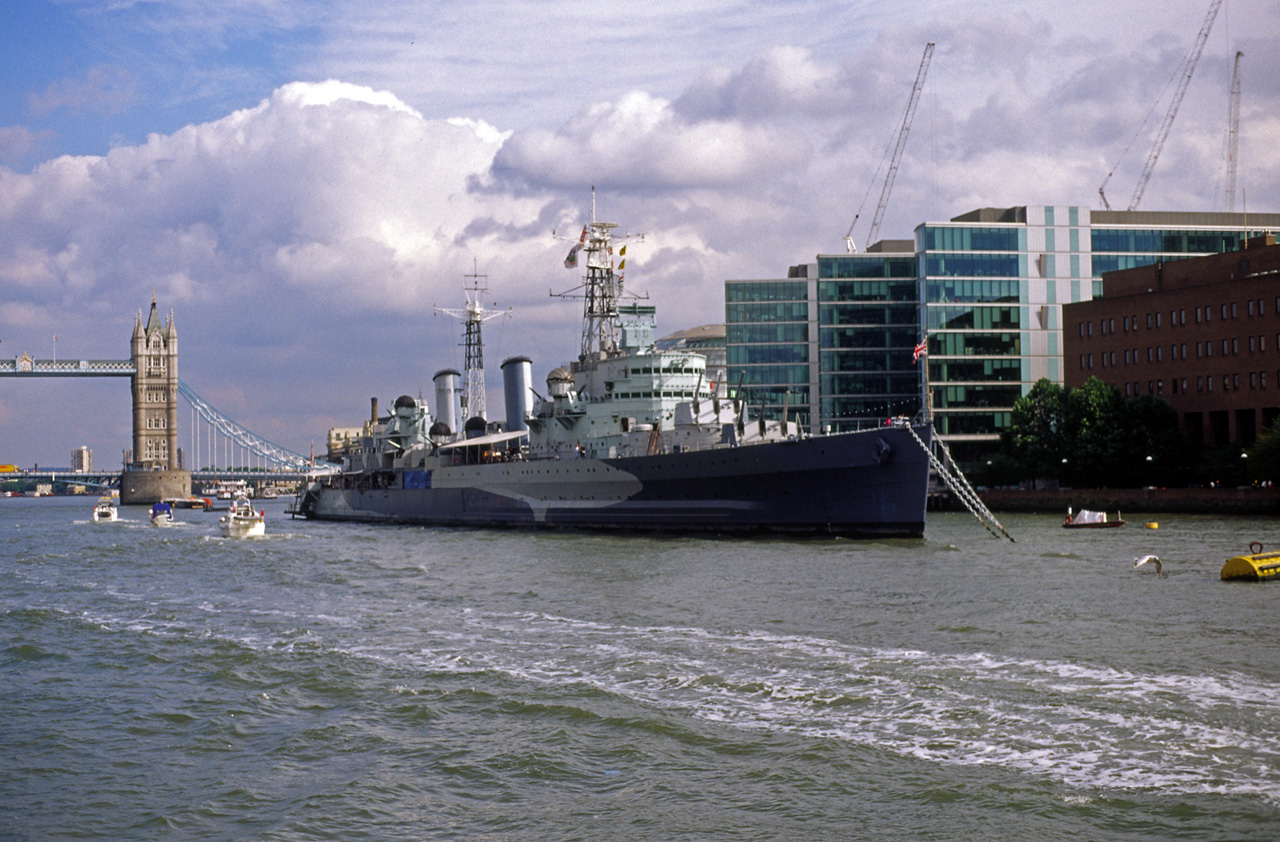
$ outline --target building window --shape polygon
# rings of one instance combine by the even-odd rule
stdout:
[[[1161,327],[1161,315],[1158,311],[1155,315],[1155,325],[1157,328]]]
[[[1206,390],[1211,393],[1213,390],[1213,383],[1214,381],[1212,376],[1206,377]]]
[[[1129,365],[1131,362],[1130,356],[1130,352],[1127,348],[1124,353],[1125,354],[1124,361],[1125,365]]]
[[[1130,330],[1129,323],[1129,316],[1125,316],[1123,319],[1123,329],[1126,333]]]
[[[1187,347],[1186,343],[1181,343],[1180,348],[1180,354],[1182,359],[1187,359]]]
[[[1155,350],[1156,352],[1156,361],[1162,361],[1162,346],[1156,346]]]
[[[1255,391],[1256,387],[1256,373],[1251,371],[1250,376],[1250,389]]]
[[[1231,318],[1233,319],[1237,318],[1237,304],[1233,302],[1231,305]]]
[[[1079,335],[1082,339],[1085,335],[1085,323],[1081,322],[1079,325]]]
[[[1089,369],[1092,369],[1094,364],[1094,356],[1091,352],[1088,356],[1088,365]]]
[[[1204,376],[1197,376],[1197,392],[1201,394],[1204,390]]]
[[[1171,360],[1178,360],[1178,348],[1177,344],[1171,344]]]
[[[1178,325],[1177,318],[1177,313],[1175,310],[1171,310],[1171,327],[1174,327]]]
[[[1184,395],[1187,391],[1187,387],[1188,383],[1187,378],[1181,378],[1181,388]]]
[[[1237,356],[1238,352],[1238,338],[1232,338],[1231,341],[1232,354]]]
[[[1085,371],[1086,365],[1086,358],[1084,354],[1080,354],[1080,369]]]
[[[1207,323],[1211,321],[1211,310],[1209,305],[1205,305],[1204,310],[1204,321]]]
[[[1225,357],[1229,352],[1229,339],[1222,339],[1222,352]]]
[[[1264,299],[1257,299],[1257,314],[1260,316],[1264,315]]]
[[[1247,303],[1247,315],[1250,317],[1254,316],[1254,301],[1250,299]]]
[[[1115,321],[1112,317],[1109,321],[1109,331],[1111,334],[1115,334]]]
[[[1131,385],[1129,382],[1125,382],[1125,397],[1131,397]]]
[[[1182,326],[1186,326],[1186,316],[1185,309],[1179,310],[1179,321]]]
[[[1203,355],[1203,348],[1201,342],[1197,342],[1196,345],[1197,354],[1197,358],[1201,358]]]
[[[1256,338],[1252,336],[1249,339],[1249,353],[1254,353],[1256,349]]]
[[[1221,317],[1224,321],[1228,316],[1228,305],[1225,303],[1221,305]]]
[[[1116,366],[1116,352],[1111,350],[1110,355],[1110,364],[1113,368]]]
[[[1240,387],[1240,379],[1239,374],[1232,375],[1233,383],[1233,389],[1238,391]]]
[[[1151,330],[1152,324],[1152,318],[1151,314],[1147,314],[1146,319],[1146,327]]]
[[[1154,357],[1153,356],[1153,349],[1149,346],[1147,350],[1148,351],[1147,356],[1148,363],[1153,362]]]
[[[1265,370],[1259,373],[1260,383],[1260,388],[1266,390],[1266,372]]]
[[[1176,395],[1178,392],[1178,388],[1179,384],[1177,378],[1171,380],[1172,386],[1172,393]]]

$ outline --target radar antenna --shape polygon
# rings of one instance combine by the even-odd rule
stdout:
[[[473,264],[473,273],[465,276],[469,281],[464,283],[466,306],[462,309],[435,308],[436,312],[460,318],[464,325],[464,389],[460,401],[464,421],[473,417],[486,418],[483,348],[481,326],[483,322],[501,316],[510,314],[510,310],[495,311],[485,309],[481,299],[487,291],[487,275],[480,275]]]
[[[616,354],[619,346],[617,317],[619,301],[626,295],[624,284],[627,245],[644,240],[644,234],[626,234],[621,239],[617,256],[620,260],[615,271],[613,233],[618,223],[596,221],[595,216],[595,190],[593,186],[591,219],[564,261],[566,268],[577,268],[580,253],[585,251],[587,272],[582,284],[564,293],[552,293],[556,297],[580,297],[584,300],[582,337],[579,360],[583,362],[593,358],[604,358]],[[648,298],[644,296],[629,295],[633,298]]]

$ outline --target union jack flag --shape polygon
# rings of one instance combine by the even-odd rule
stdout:
[[[913,363],[916,363],[922,355],[927,355],[927,337],[921,340],[913,349]]]

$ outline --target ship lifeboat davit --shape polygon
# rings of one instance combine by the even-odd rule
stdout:
[[[1228,559],[1222,568],[1221,575],[1222,580],[1262,581],[1280,576],[1280,552],[1263,552],[1263,545],[1259,542],[1251,542],[1250,547],[1250,554],[1238,556]]]

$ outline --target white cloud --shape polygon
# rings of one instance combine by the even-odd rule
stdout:
[[[578,303],[546,297],[578,283],[560,264],[567,246],[548,234],[580,230],[595,184],[600,215],[648,235],[628,256],[628,284],[658,304],[661,333],[721,319],[724,279],[779,277],[792,265],[844,247],[841,238],[865,194],[862,226],[870,220],[881,187],[875,168],[899,124],[926,39],[938,45],[880,235],[909,238],[917,223],[992,204],[1096,202],[1098,186],[1169,77],[1204,14],[1203,3],[1178,3],[1158,16],[1092,1],[1070,16],[1046,0],[992,4],[976,17],[970,3],[912,2],[891,9],[799,2],[777,6],[718,0],[714,13],[662,1],[604,31],[587,23],[580,6],[558,4],[546,16],[522,5],[333,7],[308,19],[327,26],[325,44],[287,78],[343,79],[282,85],[259,104],[91,156],[54,158],[26,173],[0,170],[0,336],[5,354],[46,346],[53,325],[68,355],[123,357],[134,310],[149,303],[152,288],[179,321],[183,378],[264,436],[300,448],[330,425],[363,419],[369,397],[429,391],[430,374],[460,362],[457,322],[432,315],[436,306],[458,306],[464,273],[488,274],[491,300],[515,315],[485,328],[492,358],[528,352],[543,371],[566,360],[577,346]],[[1230,60],[1224,41],[1210,41],[1142,206],[1214,210]],[[1239,181],[1252,209],[1280,209],[1279,146],[1280,53],[1273,50],[1277,8],[1255,4],[1233,7],[1232,25],[1247,56]],[[1107,193],[1127,199],[1154,129],[1140,137]],[[474,62],[476,38],[497,11],[505,15],[488,53],[502,60]],[[0,154],[30,155],[33,132],[0,130]],[[263,4],[252,16],[261,32],[289,24],[284,5]]]
[[[557,131],[540,130],[518,133],[498,153],[495,165],[499,171],[512,170],[530,183],[559,187],[578,186],[591,181],[606,182],[614,187],[640,191],[715,186],[730,186],[761,178],[766,170],[777,172],[803,166],[811,151],[806,140],[774,127],[751,126],[737,119],[683,119],[667,101],[642,92],[631,92],[615,102],[597,104],[578,115]]]

